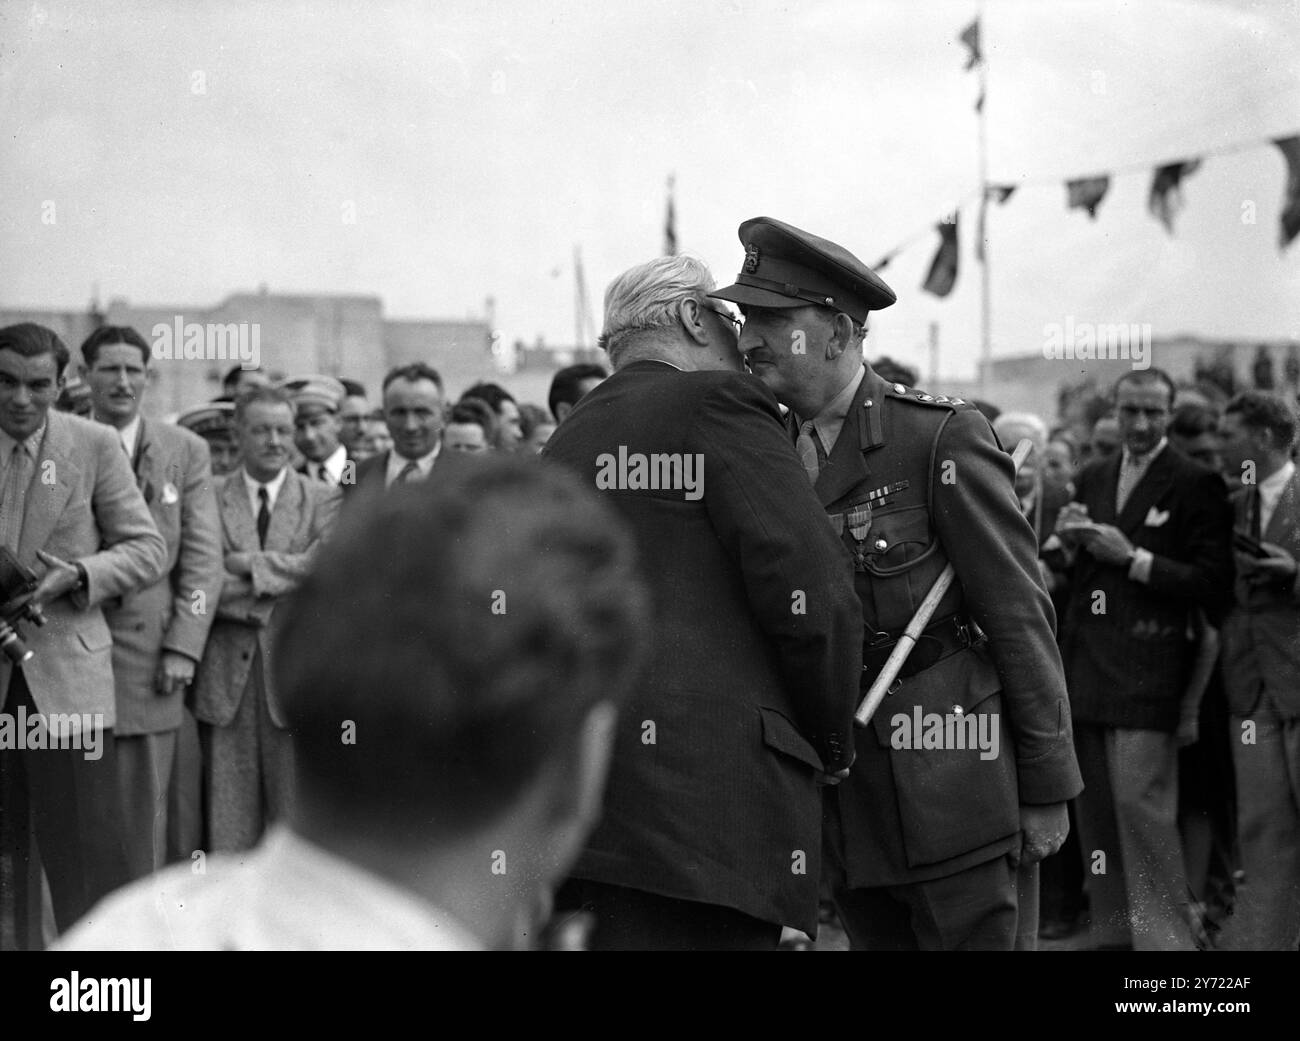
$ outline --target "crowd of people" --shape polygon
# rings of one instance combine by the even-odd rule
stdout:
[[[611,366],[576,365],[556,373],[545,410],[484,382],[450,402],[438,372],[419,362],[390,371],[375,406],[355,380],[232,369],[221,396],[165,423],[141,415],[152,353],[136,330],[104,325],[80,346],[81,390],[69,390],[72,358],[54,332],[29,323],[0,330],[0,541],[11,556],[2,614],[13,637],[0,668],[5,715],[77,717],[105,738],[97,750],[7,739],[0,747],[6,933],[18,947],[418,948],[761,949],[805,945],[836,920],[855,949],[1026,949],[1071,936],[1092,949],[1296,949],[1300,941],[1300,504],[1294,397],[1262,388],[1229,395],[1177,384],[1158,367],[1126,372],[1086,427],[918,389],[906,369],[864,355],[871,313],[896,302],[880,277],[840,245],[767,217],[741,224],[742,272],[722,290],[698,259],[666,256],[629,269],[607,288],[602,343]],[[889,691],[869,718],[858,702],[883,674]],[[897,664],[904,631],[924,608],[909,656]]]

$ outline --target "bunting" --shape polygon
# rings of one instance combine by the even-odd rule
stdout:
[[[969,50],[965,71],[969,71],[983,60],[980,41],[980,26],[979,19],[977,18],[960,33],[958,38]]]
[[[1067,181],[1067,208],[1072,209],[1081,208],[1086,209],[1090,218],[1095,220],[1097,209],[1109,190],[1110,180],[1108,175]]]
[[[1156,168],[1149,194],[1148,207],[1151,213],[1159,219],[1169,233],[1173,234],[1173,219],[1183,206],[1181,187],[1182,180],[1198,169],[1201,163],[1200,158],[1186,161],[1178,162]]]
[[[959,255],[958,244],[958,213],[953,213],[950,221],[946,220],[936,225],[940,238],[940,245],[934,257],[922,289],[940,298],[948,296],[954,288],[957,276]]]

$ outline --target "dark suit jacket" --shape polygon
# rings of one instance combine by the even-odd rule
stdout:
[[[125,736],[169,731],[181,726],[184,700],[179,692],[163,696],[156,691],[155,678],[162,650],[176,651],[200,662],[219,600],[223,573],[222,545],[207,443],[193,432],[171,425],[142,419],[134,467],[140,489],[167,548],[166,571],[158,581],[104,608],[113,637],[113,664],[117,709],[117,734]]]
[[[670,453],[703,457],[702,498],[689,500],[683,490],[610,488],[603,491],[632,529],[654,601],[654,647],[650,662],[620,718],[603,818],[573,872],[577,877],[735,909],[769,922],[816,930],[821,831],[817,769],[844,767],[852,744],[852,714],[861,666],[861,616],[846,563],[783,429],[772,393],[752,375],[724,372],[682,372],[656,361],[630,363],[588,394],[547,443],[543,457],[568,465],[600,489],[603,455]]]
[[[1122,513],[1116,518],[1116,491],[1122,453],[1090,464],[1078,477],[1075,501],[1085,504],[1092,520],[1117,526],[1133,544],[1155,554],[1149,584],[1129,579],[1127,566],[1102,564],[1080,547],[1070,571],[1071,589],[1062,645],[1075,720],[1106,726],[1175,731],[1179,716],[1179,704],[1191,673],[1192,647],[1187,633],[1193,608],[1202,607],[1212,619],[1221,617],[1232,582],[1231,514],[1223,478],[1167,445],[1132,491]]]
[[[44,606],[47,622],[43,627],[26,626],[22,635],[35,656],[22,667],[34,702],[42,713],[102,713],[105,727],[114,727],[116,713],[111,655],[112,639],[100,605],[157,581],[165,564],[166,548],[141,494],[115,431],[101,424],[52,410],[27,493],[17,556],[22,563],[40,575],[47,569],[35,554],[41,549],[67,562],[81,562],[90,580],[87,590],[66,595]],[[0,654],[0,693],[8,690],[11,666],[7,657]]]
[[[1235,715],[1246,716],[1254,712],[1266,692],[1273,707],[1290,717],[1300,716],[1300,576],[1287,588],[1249,586],[1241,574],[1236,581],[1235,604],[1222,629],[1222,669],[1230,709]],[[1282,493],[1262,539],[1286,549],[1300,560],[1300,471],[1296,473]],[[1239,490],[1233,496],[1236,528],[1249,533],[1250,510],[1258,492],[1256,486]]]
[[[985,645],[956,650],[924,670],[902,679],[858,737],[858,759],[849,778],[827,797],[838,802],[848,883],[856,887],[909,883],[947,876],[1011,851],[1019,841],[1019,804],[1054,804],[1076,796],[1083,789],[1073,748],[1064,676],[1054,636],[1054,615],[1038,573],[1033,535],[1013,491],[1011,460],[1000,448],[986,419],[972,406],[886,382],[868,368],[815,489],[830,514],[850,514],[870,506],[870,527],[864,537],[865,565],[854,576],[869,631],[901,633],[949,561],[957,575],[932,618],[956,615],[973,619],[989,638]],[[976,715],[998,731],[997,757],[983,759],[980,748],[896,747],[896,716],[912,719],[920,715]],[[849,546],[855,539],[847,527],[842,537]]]
[[[349,507],[373,496],[382,495],[385,490],[385,476],[392,449],[370,457],[356,464],[355,484],[344,484],[340,486]],[[428,479],[434,479],[440,468],[448,464],[451,457],[457,454],[449,451],[444,447],[439,452],[435,460]]]
[[[271,718],[280,728],[286,726],[274,691],[270,656],[275,634],[276,608],[303,579],[336,520],[340,490],[290,470],[272,508],[265,549],[259,547],[256,523],[245,485],[243,466],[218,480],[216,495],[221,522],[224,553],[247,552],[252,553],[252,574],[248,589],[226,572],[215,621],[192,690],[192,711],[199,721],[225,727],[234,720],[258,650]]]

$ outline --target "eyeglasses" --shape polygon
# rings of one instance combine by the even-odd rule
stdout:
[[[728,309],[724,309],[712,307],[707,308],[725,319],[731,324],[736,335],[739,336],[744,324],[744,319],[736,315]]]

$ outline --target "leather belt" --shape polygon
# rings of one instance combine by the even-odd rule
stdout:
[[[980,644],[987,638],[972,621],[960,614],[955,613],[932,623],[923,631],[898,674],[900,678],[913,676],[960,650]],[[864,644],[861,686],[868,689],[883,669],[902,633],[877,632],[869,633]]]

